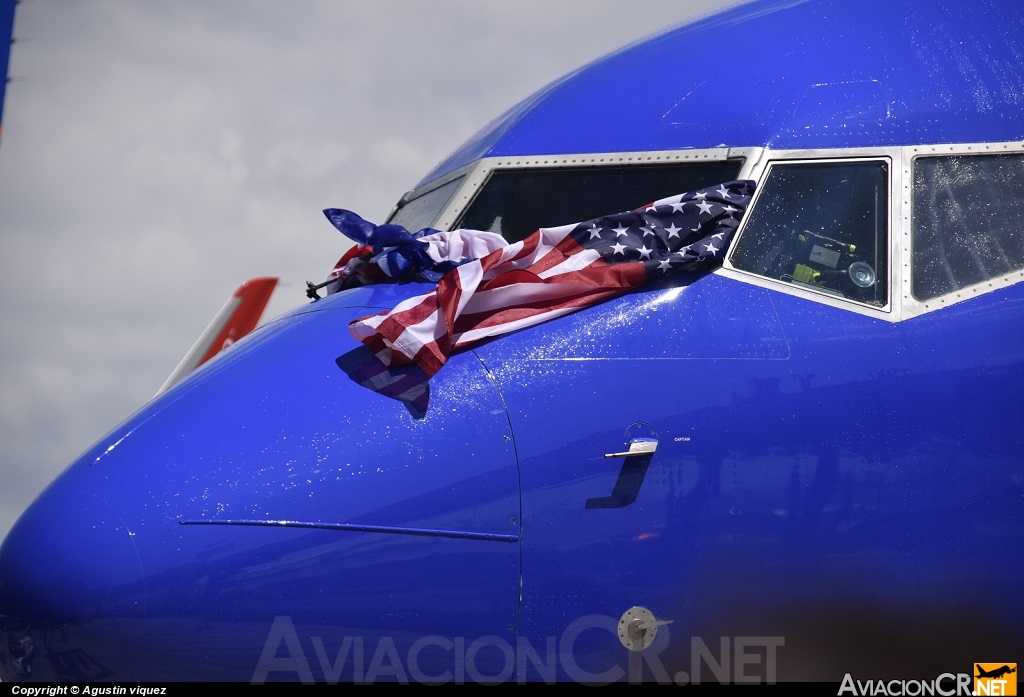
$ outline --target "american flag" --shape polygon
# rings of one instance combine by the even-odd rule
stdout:
[[[755,182],[744,180],[730,182],[693,192],[662,199],[646,207],[577,224],[541,229],[526,239],[451,270],[441,278],[435,290],[403,301],[391,310],[355,320],[349,326],[350,333],[372,351],[387,367],[416,364],[431,376],[441,368],[451,353],[481,340],[521,329],[576,311],[674,273],[707,269],[720,264],[753,192]]]

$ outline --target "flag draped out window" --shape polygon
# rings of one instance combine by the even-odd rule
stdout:
[[[673,274],[704,270],[720,264],[753,193],[753,181],[735,181],[664,199],[646,207],[577,224],[541,229],[518,243],[498,247],[469,262],[465,258],[496,243],[492,233],[420,231],[428,234],[407,238],[433,263],[445,263],[437,249],[448,246],[456,255],[434,290],[405,300],[391,310],[353,321],[349,327],[351,335],[370,349],[388,367],[416,364],[431,376],[441,368],[451,353],[481,340],[528,327],[589,306]],[[453,235],[454,243],[439,245],[437,236]],[[387,254],[368,238],[378,257]],[[434,247],[420,246],[431,236]]]

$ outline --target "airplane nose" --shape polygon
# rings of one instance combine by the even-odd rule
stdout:
[[[179,383],[111,431],[67,469],[22,516],[0,549],[0,673],[2,680],[113,680],[117,681],[295,679],[353,680],[369,674],[378,646],[396,650],[432,675],[454,670],[457,656],[443,643],[497,636],[514,647],[520,577],[518,468],[506,410],[478,358],[469,352],[452,359],[430,388],[407,373],[382,373],[375,355],[361,347],[339,357],[334,343],[338,327],[368,309],[344,296],[279,320]],[[285,626],[298,670],[283,667],[276,650]],[[490,658],[476,657],[486,676],[503,672],[507,654],[499,650]],[[25,648],[30,640],[36,652],[32,675],[23,674]],[[352,658],[336,659],[343,645]]]
[[[129,679],[130,627],[145,615],[143,574],[131,530],[116,510],[93,493],[61,486],[58,481],[24,513],[0,548],[0,676],[4,681]]]

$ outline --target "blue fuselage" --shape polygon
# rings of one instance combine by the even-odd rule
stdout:
[[[919,3],[760,2],[675,29],[582,68],[499,118],[429,174],[405,199],[430,201],[431,223],[456,227],[500,171],[587,168],[645,162],[729,161],[760,188],[724,269],[647,288],[455,354],[429,381],[412,370],[383,372],[375,356],[347,336],[348,323],[431,288],[422,284],[377,285],[343,291],[274,320],[140,410],[70,466],[24,514],[0,550],[0,676],[25,680],[23,637],[35,644],[34,677],[49,680],[549,681],[811,679],[925,677],[971,670],[965,661],[1013,659],[1024,647],[1024,409],[1024,250],[1024,217],[1013,193],[994,221],[982,218],[987,205],[935,193],[968,186],[958,168],[980,152],[998,159],[971,170],[983,189],[993,166],[1024,169],[1023,11],[1017,3],[989,3],[977,13]],[[835,203],[810,180],[796,214],[769,198],[774,181],[795,182],[808,164],[841,173],[863,163],[879,181],[865,196],[872,257],[837,227],[806,230],[808,215]],[[961,262],[950,240],[988,234]],[[635,442],[657,443],[651,455],[612,458]],[[660,621],[628,634],[637,607]],[[798,243],[771,237],[791,218]],[[932,238],[952,247],[937,258],[923,253]],[[971,211],[970,225],[956,222],[957,201]]]

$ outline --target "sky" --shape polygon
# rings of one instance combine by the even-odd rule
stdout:
[[[474,0],[289,0],[75,0],[23,0],[16,10],[0,155],[0,539],[41,490],[85,449],[150,399],[233,290],[247,278],[271,274],[282,281],[266,313],[269,318],[305,302],[305,280],[321,281],[348,245],[323,217],[322,208],[343,206],[381,223],[399,197],[445,156],[494,117],[564,73],[650,33],[730,3],[719,0],[524,0],[515,3]]]

